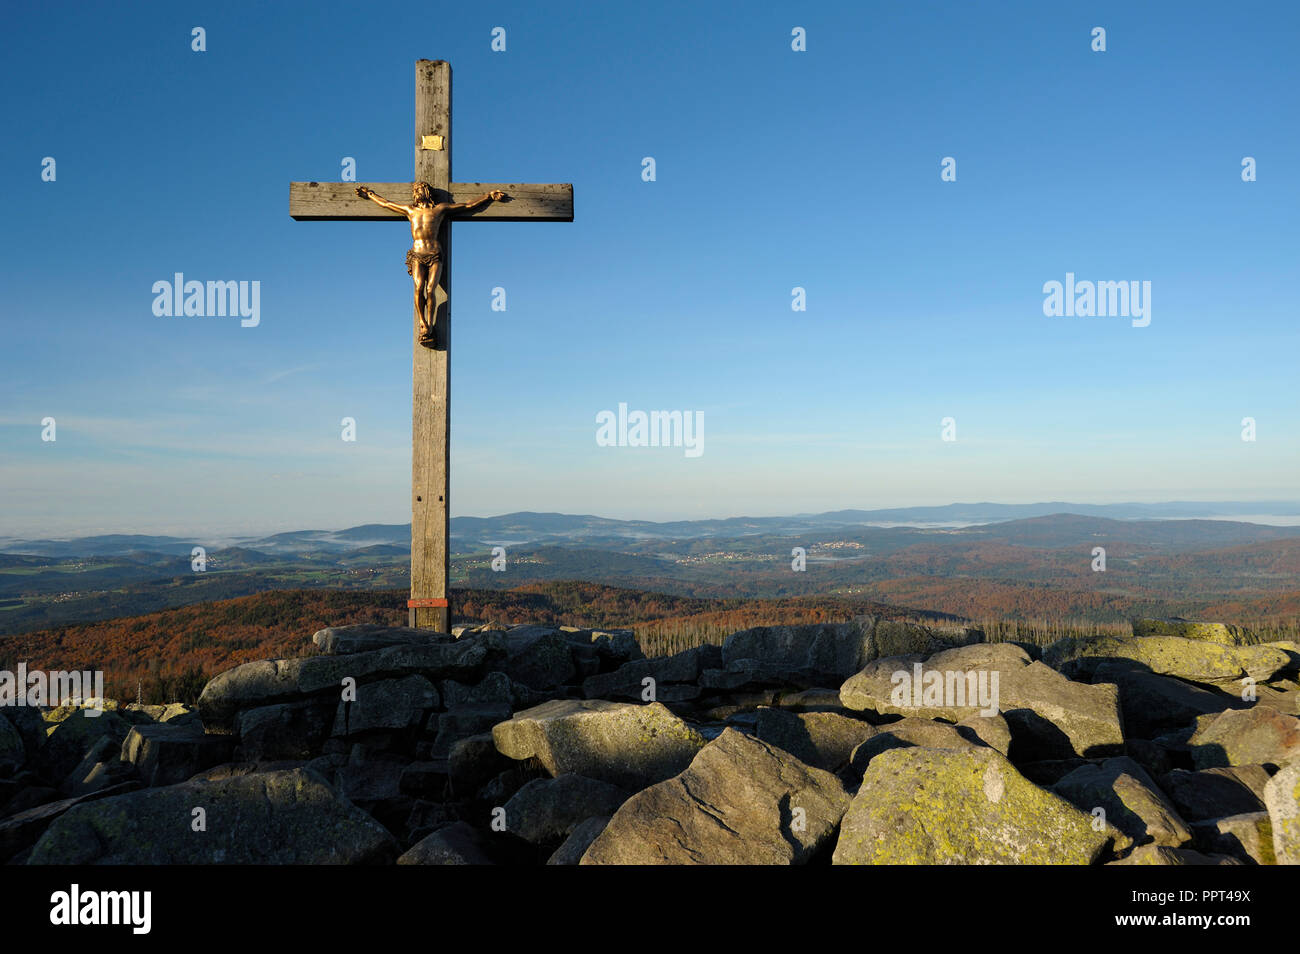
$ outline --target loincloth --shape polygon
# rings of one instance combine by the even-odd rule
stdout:
[[[406,254],[405,263],[409,274],[413,275],[414,268],[416,264],[431,266],[435,265],[440,262],[440,248],[435,247],[434,251],[426,252],[418,252],[414,249],[409,250]]]

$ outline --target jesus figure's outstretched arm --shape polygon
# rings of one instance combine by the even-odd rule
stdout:
[[[409,215],[409,209],[405,206],[397,204],[385,199],[369,189],[363,186],[358,186],[355,191],[358,196],[368,199],[389,210],[404,215]]]
[[[454,213],[475,211],[492,201],[497,201],[507,198],[506,193],[500,190],[495,190],[486,194],[478,199],[468,203],[448,204],[448,211]]]

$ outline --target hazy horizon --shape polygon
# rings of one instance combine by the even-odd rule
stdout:
[[[843,511],[865,512],[989,506],[1031,507],[1058,504],[1064,507],[1185,506],[1190,507],[1248,507],[1256,502],[1247,500],[1196,501],[1189,500],[1115,501],[989,501],[984,501],[880,507],[835,507],[819,510],[761,513],[755,512],[657,517],[571,511],[509,509],[493,514],[453,514],[452,519],[466,518],[492,520],[516,514],[558,514],[569,517],[593,517],[599,519],[660,524],[688,521],[708,521],[812,517]],[[243,528],[230,527],[212,528],[162,527],[142,528],[117,526],[81,527],[70,533],[42,533],[37,530],[25,532],[0,525],[0,547],[21,540],[63,541],[95,536],[118,535],[169,536],[224,542],[243,541],[292,532],[335,533],[367,525],[400,526],[410,524],[409,517],[395,520],[359,519],[336,525],[304,525],[290,522],[277,526],[260,524]],[[1138,517],[1114,517],[1108,519],[1157,520],[1192,519],[1224,520],[1273,526],[1300,526],[1300,513],[1276,513],[1266,510],[1258,513],[1229,513],[1182,516],[1143,515]],[[885,520],[864,522],[865,526],[961,527],[1021,518],[1008,517],[997,520],[907,521]],[[1268,500],[1258,502],[1271,505],[1280,510],[1300,510],[1300,501]]]

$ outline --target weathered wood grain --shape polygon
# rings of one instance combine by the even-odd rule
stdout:
[[[437,195],[438,201],[470,202],[493,190],[505,191],[510,198],[506,201],[493,203],[471,215],[458,215],[455,221],[573,221],[573,189],[572,184],[452,183],[449,189]],[[290,215],[298,221],[342,220],[347,221],[376,221],[401,220],[402,216],[384,209],[354,193],[357,186],[365,186],[391,201],[408,204],[411,200],[411,183],[351,182],[291,182],[290,187]]]
[[[439,236],[443,264],[435,325],[437,348],[426,348],[419,343],[420,319],[413,306],[413,358],[411,598],[448,598],[450,383],[450,284],[452,254],[450,222],[444,222]],[[451,70],[448,62],[420,60],[416,65],[415,152],[415,180],[429,182],[436,190],[447,190],[451,175]],[[411,607],[408,614],[409,626],[450,633],[450,606],[442,607]],[[443,150],[422,150],[422,136],[443,135]]]

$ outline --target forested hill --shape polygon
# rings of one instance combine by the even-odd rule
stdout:
[[[276,591],[96,622],[72,624],[0,639],[0,669],[11,671],[22,661],[31,668],[104,671],[108,696],[134,699],[139,691],[150,698],[177,700],[193,695],[207,677],[227,668],[253,660],[311,654],[310,635],[323,627],[359,623],[406,625],[405,590],[330,590],[318,588]],[[543,623],[595,627],[639,627],[646,632],[647,651],[654,652],[654,642],[688,640],[692,645],[710,636],[764,623],[827,621],[867,613],[935,621],[945,618],[940,614],[915,613],[865,600],[829,598],[756,601],[682,597],[586,583],[562,582],[523,586],[512,590],[452,590],[458,620]]]

